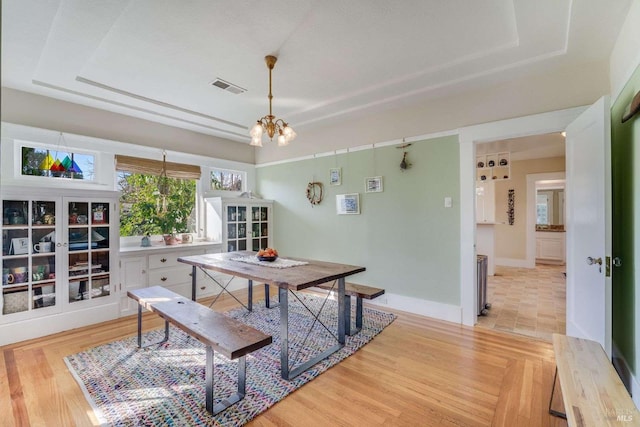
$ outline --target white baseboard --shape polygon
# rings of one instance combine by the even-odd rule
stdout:
[[[32,319],[25,320],[14,323],[8,323],[0,325],[0,346],[14,343],[86,326],[93,324],[115,319],[119,317],[120,305],[116,302],[111,303],[65,313],[59,313]]]
[[[612,343],[612,356],[614,365],[623,379],[625,386],[629,387],[629,391],[636,406],[640,408],[640,384],[637,379],[633,374],[626,360],[615,344],[616,343]]]
[[[372,305],[380,307],[386,307],[411,313],[425,316],[441,320],[462,324],[462,308],[458,306],[411,297],[390,293],[385,294],[370,301],[366,300],[366,303]]]
[[[502,258],[496,258],[495,260],[495,264],[497,265],[509,267],[525,268],[529,268],[528,264],[526,259],[522,259]]]

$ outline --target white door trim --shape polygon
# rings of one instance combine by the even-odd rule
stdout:
[[[550,172],[552,173],[526,174],[527,184],[527,220],[526,253],[526,268],[535,268],[536,242],[536,236],[535,232],[536,222],[536,181],[545,180],[558,180],[565,179],[566,173],[564,172]]]
[[[460,264],[461,278],[460,289],[462,312],[462,324],[473,326],[477,321],[477,292],[475,278],[476,274],[475,229],[475,143],[562,131],[589,106],[584,106],[518,118],[505,120],[461,128],[459,133],[460,155],[460,218],[461,233],[460,242]]]

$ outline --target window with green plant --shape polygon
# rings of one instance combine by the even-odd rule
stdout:
[[[196,232],[196,181],[192,179],[183,179],[162,177],[163,185],[166,185],[166,195],[161,195],[159,189],[159,176],[119,171],[117,184],[121,193],[120,200],[120,236],[140,236],[148,234],[162,234],[192,232]]]

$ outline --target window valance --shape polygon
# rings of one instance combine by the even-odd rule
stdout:
[[[163,162],[161,160],[157,160],[121,155],[115,155],[115,166],[116,170],[142,174],[159,176],[161,174]],[[201,175],[201,170],[200,166],[170,162],[166,161],[166,174],[168,178],[189,179],[200,179]]]

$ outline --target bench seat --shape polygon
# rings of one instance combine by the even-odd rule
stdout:
[[[550,408],[554,397],[552,392],[549,408],[549,413],[566,418],[569,426],[607,426],[640,425],[640,416],[634,403],[604,350],[600,344],[594,341],[557,334],[553,334],[553,343],[557,368],[553,383],[554,391],[557,378],[559,378],[565,410],[564,414]]]
[[[242,399],[245,395],[246,371],[246,363],[245,356],[250,353],[272,343],[272,337],[254,328],[221,313],[216,312],[198,303],[160,286],[144,288],[128,291],[127,295],[138,302],[138,344],[140,348],[159,344],[169,339],[169,322],[206,345],[206,363],[205,367],[206,387],[206,407],[209,412],[216,414]],[[238,378],[238,392],[217,404],[213,405],[213,351],[219,352],[231,360],[239,359]],[[157,314],[165,320],[165,335],[163,340],[155,343],[142,345],[141,326],[142,307]]]
[[[346,323],[346,333],[351,336],[357,333],[362,329],[363,317],[363,310],[362,299],[373,299],[385,293],[385,289],[345,282],[345,301]],[[351,297],[356,297],[356,325],[355,329],[351,329]],[[335,291],[336,289],[333,282],[327,282],[316,286],[324,290]]]

